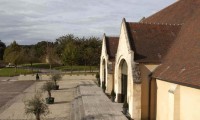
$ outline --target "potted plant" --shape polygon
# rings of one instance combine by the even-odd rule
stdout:
[[[111,101],[114,102],[116,95],[116,94],[113,89],[111,92]]]
[[[55,89],[54,88],[54,83],[51,81],[47,81],[44,85],[43,83],[42,89],[41,87],[42,91],[47,91],[48,95],[48,97],[46,99],[46,103],[49,104],[53,104],[54,102],[54,97],[51,97],[51,90]]]
[[[54,76],[53,74],[51,78],[54,82],[54,90],[58,90],[59,89],[59,85],[57,85],[57,81],[61,79],[62,78],[60,74],[54,74]]]
[[[104,93],[105,93],[106,87],[105,82],[102,82],[102,88]]]
[[[44,103],[44,99],[41,98],[41,95],[37,94],[34,96],[34,97],[29,100],[28,100],[24,102],[25,106],[25,114],[29,115],[30,114],[34,114],[36,119],[36,120],[40,120],[41,115],[45,116],[46,115],[50,112],[49,111],[48,106]]]
[[[127,97],[125,95],[125,99],[123,105],[123,113],[126,115],[128,112],[128,108],[129,106],[127,102]]]
[[[99,72],[96,73],[96,77],[98,84],[99,87],[100,85],[100,77]]]

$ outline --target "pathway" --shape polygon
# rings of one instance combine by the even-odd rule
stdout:
[[[71,113],[71,119],[74,120],[127,120],[127,119],[123,114],[121,111],[122,111],[122,104],[118,103],[114,103],[105,95],[100,87],[96,87],[98,86],[92,81],[82,81],[80,85],[77,88],[76,93],[77,97],[76,98],[73,102],[72,107],[73,109]]]

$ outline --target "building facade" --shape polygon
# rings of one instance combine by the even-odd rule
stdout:
[[[114,73],[115,57],[116,51],[118,44],[119,38],[117,37],[111,37],[107,36],[104,34],[102,43],[102,47],[100,64],[100,77],[101,87],[103,87],[103,84],[106,88],[106,91],[105,92],[109,94],[111,93],[111,92],[114,88]]]
[[[108,92],[114,89],[116,96],[115,102],[123,103],[126,97],[129,105],[129,113],[132,119],[137,120],[149,120],[147,119],[156,120],[193,120],[200,119],[200,115],[198,111],[200,108],[199,100],[200,102],[200,30],[199,32],[200,24],[200,0],[180,0],[171,5],[166,8],[139,22],[128,22],[124,19],[122,20],[118,44],[114,55],[116,59],[112,63],[113,69],[112,78],[114,82],[108,83],[110,78],[108,73],[103,71],[104,67],[107,72],[110,67],[108,67],[109,62],[105,62],[107,66],[103,67],[105,55],[101,55],[101,79],[104,80],[103,77],[104,73],[107,74],[106,79],[106,86],[111,86],[108,84],[112,84],[112,87],[108,87]],[[102,46],[102,54],[108,53]],[[104,45],[104,39],[102,44],[108,48],[110,44]]]

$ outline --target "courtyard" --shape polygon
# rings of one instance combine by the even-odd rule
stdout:
[[[124,120],[128,119],[122,114],[122,104],[116,103],[112,103],[108,98],[103,92],[101,88],[96,85],[94,81],[96,77],[92,76],[86,76],[88,77],[82,76],[74,76],[75,80],[72,75],[71,79],[64,79],[59,81],[60,89],[58,90],[52,91],[52,95],[55,99],[55,104],[48,105],[50,113],[47,115],[42,117],[42,119],[55,120],[79,120],[83,119],[88,120],[95,120],[104,119]],[[8,119],[12,120],[13,119],[30,119],[34,119],[34,116],[28,115],[28,117],[25,113],[24,106],[25,108],[24,102],[34,96],[37,91],[40,91],[41,86],[47,81],[43,80],[39,81],[26,80],[20,81],[15,78],[0,78],[0,93],[1,97],[0,102],[0,119]],[[47,97],[47,93],[42,93],[43,98]],[[90,77],[90,79],[87,78]]]

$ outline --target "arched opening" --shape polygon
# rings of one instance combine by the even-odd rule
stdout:
[[[102,76],[102,84],[101,82],[102,85],[103,90],[104,89],[106,89],[106,64],[105,59],[103,60],[102,69],[103,69]],[[105,88],[104,88],[104,87],[105,87]]]
[[[118,102],[123,103],[125,101],[125,97],[127,97],[127,91],[128,83],[127,85],[128,81],[128,71],[127,62],[124,60],[123,59],[120,63],[119,70],[119,75],[118,73],[119,77],[118,76],[119,80],[119,91],[117,92],[122,93],[118,95]]]

